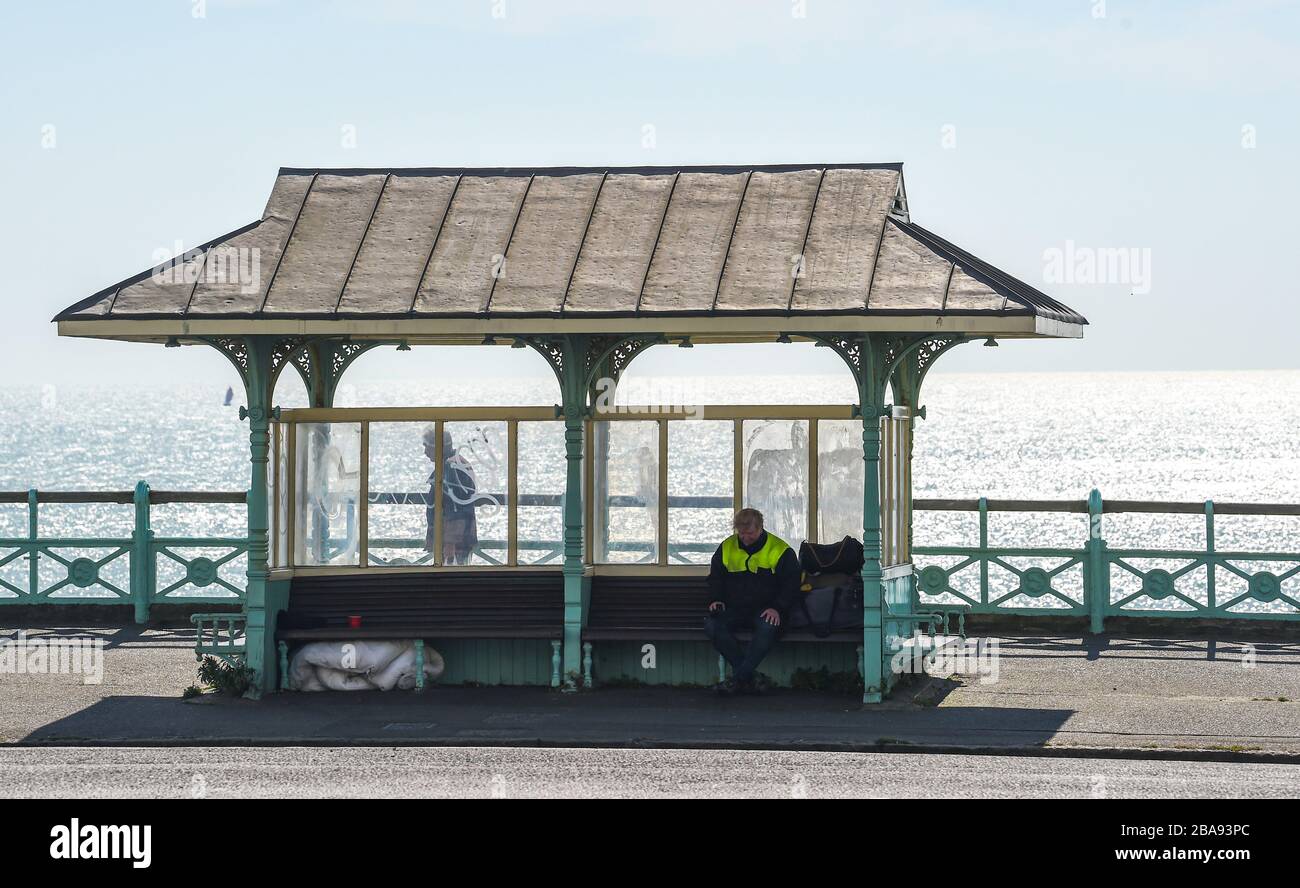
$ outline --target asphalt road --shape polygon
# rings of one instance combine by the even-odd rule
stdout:
[[[0,747],[0,796],[88,798],[347,797],[648,797],[1071,798],[1243,798],[1300,797],[1300,765],[1130,760],[1017,756],[666,749],[555,749],[492,747],[206,747],[134,748]]]

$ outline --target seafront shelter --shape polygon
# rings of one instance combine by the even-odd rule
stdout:
[[[708,559],[740,506],[758,505],[772,529],[795,546],[856,535],[864,544],[862,627],[827,638],[790,638],[788,658],[860,674],[865,702],[879,702],[896,680],[889,663],[898,641],[932,618],[918,609],[911,557],[911,445],[926,373],[953,346],[1015,338],[1078,338],[1087,322],[1081,315],[911,221],[901,163],[718,167],[429,169],[281,169],[261,219],[79,301],[55,317],[61,335],[216,348],[230,360],[245,385],[250,447],[248,586],[239,628],[256,695],[281,687],[288,649],[308,639],[419,638],[436,645],[460,680],[579,687],[630,674],[645,645],[662,645],[660,669],[679,684],[717,679],[717,660],[701,631]],[[607,396],[633,360],[649,347],[809,341],[837,353],[856,383],[856,404],[708,406],[689,415],[667,407],[611,411]],[[334,407],[334,396],[351,363],[371,348],[485,344],[535,350],[554,371],[561,402],[552,407]],[[288,368],[301,376],[311,399],[308,408],[282,411],[273,402],[277,378]],[[449,499],[448,474],[468,465],[477,482]],[[686,454],[705,455],[706,470],[683,469]]]

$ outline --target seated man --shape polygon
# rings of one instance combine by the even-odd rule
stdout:
[[[797,556],[787,543],[763,529],[763,515],[755,509],[745,507],[736,514],[733,525],[736,532],[722,543],[713,556],[709,578],[711,601],[704,629],[718,651],[733,668],[733,677],[718,684],[716,691],[725,694],[755,690],[755,670],[777,641],[783,615],[794,602],[799,590],[801,575]],[[747,649],[743,649],[733,633],[750,629],[754,635]]]

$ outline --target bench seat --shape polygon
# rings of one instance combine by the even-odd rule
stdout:
[[[703,623],[710,599],[706,576],[649,577],[597,576],[593,578],[587,624],[581,633],[584,644],[583,669],[584,685],[592,686],[590,645],[594,642],[613,641],[649,642],[706,640]],[[846,643],[863,644],[862,630],[835,632],[822,638],[805,628],[782,632],[781,641]],[[742,641],[749,640],[750,632],[737,632],[736,637]]]
[[[553,651],[552,685],[558,683],[559,646],[564,632],[563,575],[557,571],[526,571],[474,570],[415,573],[388,572],[380,568],[360,574],[295,577],[291,583],[288,608],[279,614],[276,630],[281,662],[281,688],[287,679],[288,647],[290,642],[365,640],[370,639],[414,640],[421,649],[423,639],[551,640]],[[362,624],[355,629],[348,624],[351,616],[359,616]],[[417,677],[417,687],[423,687],[423,674]]]

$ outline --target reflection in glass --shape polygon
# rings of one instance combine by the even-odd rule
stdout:
[[[594,559],[598,563],[639,562],[652,563],[657,560],[659,475],[658,456],[658,423],[653,421],[596,421],[593,426],[595,504],[593,533]]]
[[[818,540],[823,543],[837,542],[848,535],[862,540],[864,491],[863,424],[861,420],[820,420],[818,424]]]
[[[357,512],[360,465],[360,423],[302,423],[297,426],[295,536],[295,563],[299,565],[357,565],[359,556],[358,516]]]
[[[503,421],[482,422],[446,422],[443,427],[442,505],[443,515],[443,563],[449,565],[478,564],[505,564],[507,557],[508,513],[507,509],[508,463],[507,423]]]
[[[796,548],[806,538],[807,520],[807,490],[808,438],[807,420],[748,420],[743,423],[744,506],[758,509],[764,516],[764,527]]]
[[[563,499],[566,486],[566,454],[563,421],[530,421],[518,423],[518,508],[517,527],[518,543],[517,556],[519,564],[560,564],[563,559]]]
[[[731,420],[716,421],[673,421],[669,423],[668,449],[669,543],[669,563],[709,563],[716,547],[732,533],[734,470],[734,424]]]
[[[433,476],[432,423],[412,422],[372,422],[369,426],[368,556],[371,565],[392,566],[434,563],[433,550],[432,498]]]
[[[290,513],[289,508],[288,471],[288,440],[289,426],[277,422],[274,426],[274,455],[273,468],[275,483],[272,489],[274,496],[272,507],[274,518],[272,524],[276,534],[271,546],[273,565],[280,567],[287,566]]]

